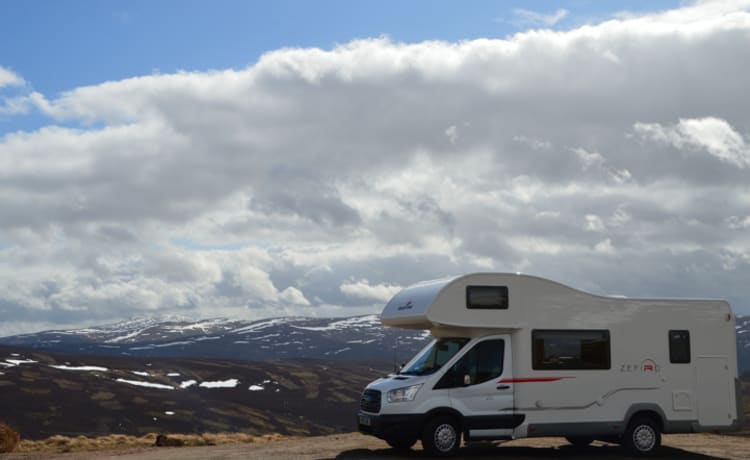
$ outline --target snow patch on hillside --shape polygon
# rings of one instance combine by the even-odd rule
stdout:
[[[88,366],[84,365],[80,366],[56,365],[50,365],[49,367],[61,370],[76,371],[94,371],[105,372],[109,370],[109,369],[105,367],[95,366]]]
[[[115,381],[122,383],[130,384],[131,385],[150,388],[172,390],[176,389],[173,386],[162,384],[147,382],[143,381],[129,380],[127,379],[119,378]]]
[[[380,321],[378,315],[365,315],[367,316],[355,317],[332,322],[325,326],[305,326],[291,325],[293,328],[311,331],[335,331],[355,327],[376,325],[380,326]]]
[[[236,387],[239,383],[239,379],[227,379],[229,380],[217,381],[205,381],[200,383],[198,387],[209,388],[232,388]]]
[[[245,334],[250,333],[270,327],[272,327],[283,323],[287,321],[285,318],[277,318],[273,319],[259,322],[233,330],[232,332],[238,334]]]
[[[37,363],[38,361],[27,359],[16,359],[6,358],[4,363],[0,363],[0,365],[2,365],[6,367],[13,367],[25,364]]]

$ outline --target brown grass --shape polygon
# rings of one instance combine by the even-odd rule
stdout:
[[[16,451],[29,453],[40,452],[52,452],[59,453],[63,452],[92,451],[125,448],[154,446],[158,433],[149,433],[140,437],[115,434],[91,438],[85,436],[71,437],[57,435],[43,440],[35,441],[23,440]],[[249,443],[264,441],[274,441],[287,438],[281,435],[273,434],[260,436],[241,433],[207,433],[203,434],[168,434],[168,439],[180,441],[185,446],[201,446],[226,444]]]
[[[0,453],[6,453],[13,452],[17,447],[20,441],[20,435],[13,429],[5,423],[0,422]]]

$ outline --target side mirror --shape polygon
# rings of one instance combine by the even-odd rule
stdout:
[[[463,382],[464,386],[468,386],[471,385],[471,379],[470,375],[466,374],[465,376],[464,374]]]

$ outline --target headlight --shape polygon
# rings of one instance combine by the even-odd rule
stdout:
[[[412,401],[423,384],[419,383],[411,386],[399,388],[388,391],[387,396],[387,400],[389,403],[402,402]]]

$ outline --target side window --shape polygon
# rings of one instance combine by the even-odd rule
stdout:
[[[434,389],[460,387],[466,385],[465,380],[465,376],[469,375],[469,385],[479,384],[488,381],[501,375],[503,371],[504,347],[504,340],[500,339],[493,339],[484,341],[477,344],[456,362],[446,374],[441,379]]]
[[[532,335],[532,341],[533,369],[538,370],[593,370],[610,369],[610,340],[609,331],[605,330],[533,330]]]
[[[685,330],[669,330],[669,349],[670,363],[691,363],[690,338],[689,331]]]
[[[469,309],[508,309],[508,286],[466,286],[466,307]]]

